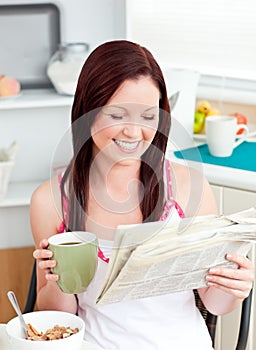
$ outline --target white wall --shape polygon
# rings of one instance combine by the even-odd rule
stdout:
[[[55,4],[59,7],[61,14],[61,35],[62,41],[66,42],[83,41],[88,43],[92,49],[100,43],[104,41],[119,38],[124,38],[126,34],[125,11],[125,0],[1,0],[0,5],[23,4],[51,3]],[[39,28],[35,28],[35,30],[39,30]]]
[[[19,146],[19,148],[11,177],[11,182],[43,181],[51,177],[51,173],[53,165],[60,162],[65,163],[65,157],[67,160],[72,152],[63,151],[63,157],[61,157],[59,146],[63,148],[63,141],[70,124],[70,107],[62,107],[47,107],[23,109],[19,109],[0,111],[0,131],[1,147],[7,147],[15,140]]]

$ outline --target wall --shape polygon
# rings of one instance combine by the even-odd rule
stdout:
[[[11,182],[37,181],[44,180],[50,177],[51,168],[56,159],[55,154],[57,148],[68,129],[70,117],[69,116],[69,108],[65,107],[60,107],[56,108],[35,108],[20,110],[12,110],[0,111],[0,130],[1,146],[7,147],[15,140],[19,146],[16,161],[12,173]]]
[[[256,124],[256,105],[251,105],[238,103],[232,102],[220,101],[208,99],[209,103],[211,104],[212,108],[216,108],[220,110],[222,114],[226,114],[235,113],[235,112],[240,113],[246,116],[248,121],[248,123]],[[197,102],[202,100],[204,99],[198,98],[197,97]]]

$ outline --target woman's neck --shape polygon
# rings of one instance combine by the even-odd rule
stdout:
[[[127,200],[131,195],[138,194],[139,190],[139,184],[140,170],[141,160],[136,160],[128,161],[112,164],[102,157],[100,160],[97,156],[92,163],[90,173],[90,188],[96,190],[97,192],[101,191],[102,195],[105,193],[109,196],[114,200],[122,202]]]

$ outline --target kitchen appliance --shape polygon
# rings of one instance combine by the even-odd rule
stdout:
[[[59,8],[54,4],[50,3],[36,4],[20,4],[0,5],[0,45],[1,49],[0,62],[0,74],[15,77],[21,84],[21,88],[42,88],[52,86],[49,79],[46,74],[46,65],[52,55],[57,49],[60,42],[60,13]]]

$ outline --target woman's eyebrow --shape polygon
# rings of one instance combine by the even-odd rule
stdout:
[[[153,111],[159,111],[159,107],[157,106],[153,106],[148,108],[144,111],[146,112],[147,111],[155,110]]]
[[[128,110],[124,107],[117,105],[108,105],[110,106],[106,106],[102,108],[103,112],[107,112],[112,110],[113,109],[118,109],[124,111]]]
[[[129,110],[129,108],[121,105],[116,105],[112,104],[114,105],[109,105],[102,108],[103,113],[107,113],[105,114],[116,112],[118,110],[120,112],[126,112],[126,114]],[[140,113],[150,112],[152,111],[157,112],[159,111],[159,107],[157,106],[150,106],[144,110]]]

